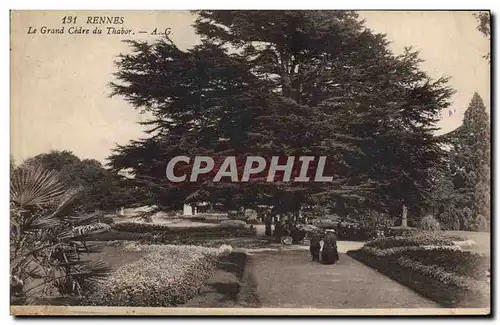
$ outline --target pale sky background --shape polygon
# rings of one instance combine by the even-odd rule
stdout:
[[[154,40],[154,36],[136,34],[132,36],[112,35],[27,35],[28,26],[58,28],[64,15],[77,15],[79,20],[77,25],[92,29],[85,24],[86,16],[121,16],[125,18],[124,27],[135,31],[171,28],[173,41],[181,48],[187,48],[199,41],[193,29],[194,16],[185,11],[139,11],[85,12],[81,11],[63,12],[58,11],[42,12],[27,12],[12,12],[11,21],[11,152],[17,164],[31,156],[52,150],[69,150],[81,158],[93,158],[104,162],[116,144],[124,144],[143,135],[142,128],[137,124],[143,117],[120,97],[109,98],[109,83],[115,70],[113,61],[118,54],[128,51],[128,46],[120,41],[127,39]],[[449,85],[458,91],[452,98],[452,108],[457,111],[452,117],[448,116],[448,109],[443,112],[443,119],[438,126],[445,132],[452,130],[460,125],[466,108],[474,92],[478,92],[490,110],[490,66],[482,56],[488,52],[490,44],[476,28],[476,22],[471,12],[375,12],[364,11],[359,14],[366,19],[367,26],[377,32],[386,33],[393,51],[398,55],[406,45],[421,50],[421,56],[425,61],[420,67],[434,78],[446,75],[452,77]]]

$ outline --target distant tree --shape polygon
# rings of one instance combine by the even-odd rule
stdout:
[[[490,120],[484,104],[479,94],[475,93],[464,115],[463,124],[449,135],[452,146],[450,153],[449,169],[453,183],[455,195],[459,198],[455,205],[462,208],[462,226],[469,229],[473,228],[472,224],[475,218],[480,214],[489,221],[491,216],[490,204],[491,150]]]
[[[474,17],[476,18],[478,25],[477,24],[477,29],[489,40],[491,40],[491,17],[489,12],[480,12],[478,13],[474,13]],[[491,53],[489,52],[483,57],[489,61],[490,63],[491,59]]]
[[[130,203],[133,198],[133,188],[117,174],[103,167],[101,163],[94,159],[85,159],[81,160],[70,151],[50,151],[52,152],[40,154],[26,160],[22,166],[40,165],[45,169],[59,172],[61,181],[65,182],[69,186],[77,188],[81,188],[81,200],[85,201],[78,205],[79,209],[88,212],[97,210],[109,211]]]
[[[66,166],[78,163],[80,162],[80,159],[71,152],[66,150],[61,151],[53,150],[48,153],[43,153],[27,159],[22,165],[30,165],[35,164],[40,165],[44,168],[48,170],[62,171]]]

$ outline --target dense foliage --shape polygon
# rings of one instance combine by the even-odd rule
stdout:
[[[11,302],[15,304],[33,304],[43,298],[81,296],[96,288],[109,272],[108,266],[102,260],[86,261],[81,258],[85,253],[99,252],[99,247],[85,244],[81,236],[108,230],[108,224],[98,224],[89,228],[88,224],[95,220],[94,216],[74,216],[70,215],[72,205],[80,193],[77,189],[69,187],[61,180],[58,173],[36,166],[23,166],[13,170],[10,188],[10,268]]]
[[[460,230],[485,230],[489,229],[491,213],[491,205],[490,201],[491,193],[491,145],[490,120],[484,104],[480,96],[475,93],[465,113],[462,125],[454,131],[445,135],[450,146],[447,161],[435,174],[434,186],[431,192],[433,199],[429,200],[429,204],[435,207],[441,224],[447,229]]]
[[[131,169],[136,183],[151,194],[147,197],[155,203],[174,206],[187,200],[219,203],[231,208],[264,204],[275,207],[267,217],[288,212],[297,214],[302,204],[333,202],[332,207],[342,215],[359,204],[379,210],[399,211],[402,204],[417,205],[425,198],[429,185],[431,168],[441,162],[443,154],[439,139],[433,136],[437,113],[449,105],[449,98],[452,92],[446,85],[447,78],[432,80],[418,67],[421,61],[417,53],[408,48],[402,55],[391,54],[384,35],[372,33],[353,11],[200,11],[194,26],[203,43],[183,52],[169,38],[150,42],[130,41],[131,53],[120,55],[117,65],[116,82],[112,84],[113,94],[125,98],[134,108],[151,114],[149,137],[118,147],[110,159],[113,170]],[[277,183],[244,184],[203,182],[174,185],[165,181],[165,165],[169,158],[179,155],[243,156],[250,155],[266,156],[326,155],[330,158],[334,179],[333,184],[318,183],[296,186]]]
[[[112,211],[124,205],[134,203],[134,189],[126,179],[104,168],[98,160],[90,159],[84,159],[82,160],[69,151],[50,151],[52,152],[40,154],[30,158],[23,162],[22,166],[34,166],[39,165],[48,170],[52,170],[59,173],[61,181],[72,187],[80,187],[81,195],[86,199],[78,205],[79,212],[92,212],[97,209],[105,211]]]

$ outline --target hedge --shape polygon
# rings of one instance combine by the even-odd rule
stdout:
[[[110,231],[104,233],[94,234],[84,237],[88,241],[117,241],[115,240],[138,241],[148,243],[177,244],[196,244],[201,241],[217,239],[255,237],[256,234],[255,229],[250,226],[245,228],[228,226],[196,227],[169,227],[165,225],[133,223],[115,223]]]
[[[244,228],[248,225],[247,224],[245,221],[241,220],[225,220],[220,222],[219,227],[224,228]]]
[[[218,221],[225,220],[229,219],[228,214],[224,213],[200,213],[195,215],[189,216],[183,216],[183,218],[195,221]]]
[[[146,248],[152,252],[139,260],[121,267],[108,277],[105,282],[96,293],[87,299],[90,305],[168,307],[180,305],[197,294],[216,268],[219,258],[229,254],[231,250],[224,247],[218,249],[194,246],[182,246],[166,245],[156,246]]]
[[[228,231],[240,229],[242,228],[240,223],[232,225],[233,224],[228,224],[212,226],[190,227],[172,227],[167,225],[161,224],[141,223],[127,222],[122,223],[117,223],[112,226],[112,229],[119,231],[142,233],[157,233],[162,232],[190,234],[195,233],[212,233]]]

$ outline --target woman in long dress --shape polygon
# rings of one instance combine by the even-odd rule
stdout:
[[[312,261],[316,261],[319,262],[320,253],[321,245],[321,236],[319,232],[314,232],[312,236],[311,235],[310,246],[310,251],[312,259]]]
[[[327,230],[324,240],[323,248],[321,254],[321,262],[324,264],[333,264],[339,260],[339,257],[337,247],[337,238],[333,230]]]

